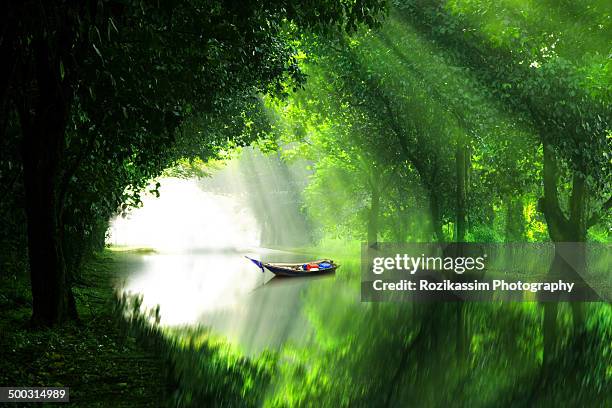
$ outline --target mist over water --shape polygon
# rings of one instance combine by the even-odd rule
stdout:
[[[124,218],[119,217],[112,223],[109,242],[115,245],[147,247],[163,251],[182,251],[200,249],[242,248],[259,246],[259,228],[252,211],[233,196],[216,194],[201,189],[197,179],[164,178],[159,180],[161,184],[159,198],[149,195],[144,196],[142,208],[134,210]]]
[[[267,270],[264,274],[244,256],[271,261],[306,261],[309,257],[278,250],[283,246],[292,247],[308,241],[308,225],[299,209],[301,205],[296,199],[298,190],[307,179],[303,170],[279,162],[279,158],[248,150],[239,157],[230,161],[222,168],[211,171],[211,177],[203,179],[160,178],[160,197],[145,195],[142,207],[131,211],[125,218],[118,217],[111,225],[108,242],[113,245],[134,248],[151,248],[156,252],[143,254],[130,254],[127,278],[121,290],[128,293],[143,295],[143,310],[160,306],[161,324],[166,326],[197,325],[207,326],[237,344],[248,353],[281,346],[284,342],[303,338],[308,330],[308,323],[301,313],[303,292],[309,288],[327,284],[327,279],[278,280]],[[278,249],[263,248],[270,244]]]

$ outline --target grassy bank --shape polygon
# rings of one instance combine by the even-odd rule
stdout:
[[[75,288],[77,306],[81,320],[61,327],[50,329],[30,329],[31,298],[27,281],[7,280],[0,282],[0,348],[2,355],[0,362],[0,384],[7,386],[61,386],[70,387],[71,406],[96,407],[123,407],[158,406],[167,396],[164,363],[159,356],[129,335],[117,316],[113,282],[121,278],[121,257],[106,251],[88,262],[83,271],[82,278]]]

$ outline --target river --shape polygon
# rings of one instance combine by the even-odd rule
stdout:
[[[141,254],[135,253],[130,255],[125,266],[126,278],[118,289],[126,293],[143,295],[143,308],[152,309],[159,305],[161,318],[160,324],[164,326],[203,326],[211,328],[214,333],[224,336],[246,354],[257,354],[265,349],[278,349],[288,342],[303,346],[312,329],[302,310],[304,295],[311,289],[329,291],[338,284],[334,275],[302,278],[278,278],[268,271],[264,273],[243,256],[274,261],[306,260],[310,257],[282,251],[259,248],[246,250],[195,249],[183,252],[157,252]]]

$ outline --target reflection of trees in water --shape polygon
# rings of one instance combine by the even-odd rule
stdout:
[[[575,402],[590,402],[592,406],[605,406],[611,382],[602,382],[606,377],[606,336],[605,321],[610,316],[599,306],[594,306],[593,312],[599,310],[599,321],[590,332],[578,337],[570,335],[569,325],[571,313],[568,307],[564,315],[566,331],[556,354],[544,376],[541,369],[542,332],[541,327],[542,310],[535,303],[468,303],[463,305],[463,320],[458,322],[455,303],[361,303],[350,286],[338,284],[333,288],[310,288],[304,299],[304,310],[316,333],[309,347],[285,350],[291,362],[282,368],[282,376],[276,378],[273,384],[280,392],[272,397],[291,406],[299,406],[298,401],[309,401],[314,406],[388,407],[525,406],[558,406]],[[457,352],[456,335],[459,323],[467,332],[468,346],[462,355]],[[585,378],[596,380],[592,385]]]

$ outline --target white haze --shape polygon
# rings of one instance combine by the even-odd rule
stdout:
[[[201,190],[196,179],[165,178],[160,180],[160,198],[150,195],[143,196],[143,206],[130,212],[126,218],[117,217],[112,223],[108,242],[114,245],[152,248],[161,251],[180,251],[196,249],[215,249],[255,247],[259,245],[259,228],[251,211],[231,196],[215,194]]]

